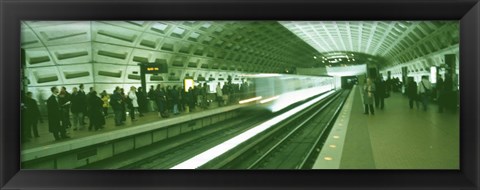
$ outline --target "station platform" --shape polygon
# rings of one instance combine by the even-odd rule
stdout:
[[[110,112],[106,119],[106,123],[103,129],[98,131],[89,131],[88,128],[89,120],[88,122],[88,117],[85,117],[86,124],[82,130],[78,130],[74,131],[72,126],[67,130],[67,134],[72,138],[55,141],[53,135],[48,130],[48,119],[43,117],[43,123],[38,122],[38,131],[40,137],[36,138],[34,137],[30,139],[30,141],[22,143],[22,150],[45,146],[62,142],[70,141],[76,139],[93,135],[101,134],[109,132],[128,128],[138,126],[144,124],[161,121],[168,120],[174,118],[180,118],[184,116],[202,112],[209,114],[212,110],[220,108],[225,109],[231,108],[233,106],[239,106],[237,105],[231,105],[220,107],[217,106],[216,102],[213,102],[206,110],[197,107],[195,110],[188,113],[182,112],[178,115],[170,114],[170,117],[166,118],[162,118],[158,116],[158,112],[152,112],[144,113],[144,117],[139,117],[137,112],[136,117],[137,121],[131,121],[130,117],[128,114],[124,125],[116,127],[114,120],[114,114]]]
[[[460,126],[459,113],[447,112],[439,113],[437,104],[430,103],[427,111],[423,111],[420,103],[420,109],[415,108],[409,109],[408,98],[400,93],[391,93],[390,97],[385,100],[385,110],[375,109],[375,115],[365,115],[361,91],[362,86],[355,86],[347,100],[322,149],[312,169],[460,169],[459,159],[459,130]]]
[[[137,121],[132,121],[127,114],[125,125],[119,126],[114,126],[114,118],[113,114],[106,118],[106,124],[103,129],[98,131],[88,130],[88,118],[86,118],[86,126],[81,130],[67,129],[67,133],[71,138],[55,141],[53,135],[48,132],[48,122],[45,118],[43,123],[39,123],[38,129],[40,138],[33,138],[28,142],[22,143],[22,161],[35,161],[34,166],[28,165],[23,169],[34,168],[49,168],[53,169],[66,168],[71,168],[83,165],[133,149],[142,147],[155,142],[197,129],[230,118],[235,117],[235,110],[250,104],[236,104],[219,107],[214,101],[207,109],[198,108],[188,113],[184,112],[177,115],[172,114],[167,118],[160,118],[157,112],[144,113],[144,117],[136,117]],[[58,156],[39,163],[35,160],[49,156],[52,156],[62,154],[65,156]],[[85,153],[84,148],[93,149],[89,152]],[[68,156],[65,152],[71,152]],[[61,162],[66,164],[58,164]]]

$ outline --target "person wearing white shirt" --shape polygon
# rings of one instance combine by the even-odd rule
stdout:
[[[141,118],[144,115],[137,109],[139,108],[138,99],[136,93],[136,87],[132,86],[130,89],[130,92],[128,93],[129,103],[128,101],[128,106],[130,109],[130,113],[131,119],[132,121],[136,121],[135,116],[135,110],[139,111],[140,115]]]
[[[426,76],[422,76],[422,78],[420,82],[418,84],[418,93],[422,102],[424,111],[427,111],[428,105],[428,100],[430,96],[430,92],[432,91],[432,86],[429,80],[428,81],[428,76],[424,75]]]

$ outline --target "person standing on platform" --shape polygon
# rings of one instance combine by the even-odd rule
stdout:
[[[141,116],[143,116],[143,113],[147,113],[147,105],[148,101],[146,95],[143,90],[143,89],[141,86],[136,89],[138,89],[136,93],[137,99],[138,99],[138,103],[139,105],[138,110]]]
[[[79,86],[78,96],[80,109],[82,113],[81,117],[80,118],[80,125],[85,126],[85,119],[84,119],[87,115],[87,99],[86,94],[84,90],[84,86],[85,85],[81,84]]]
[[[406,93],[406,94],[409,99],[409,105],[410,109],[413,109],[414,102],[415,102],[417,110],[419,108],[418,97],[417,88],[418,90],[417,85],[413,78],[409,78],[409,80],[407,84]]]
[[[170,85],[167,85],[165,93],[166,99],[166,106],[169,113],[172,112],[173,112],[173,104],[172,89]]]
[[[156,102],[156,98],[155,93],[156,93],[153,85],[151,85],[147,95],[148,95],[149,100],[151,104],[155,105],[157,104]],[[154,107],[151,111],[156,111]]]
[[[66,135],[65,127],[63,123],[62,122],[62,115],[61,106],[63,106],[59,104],[59,96],[58,98],[59,91],[57,87],[52,87],[51,89],[52,95],[48,98],[47,102],[48,120],[49,126],[49,130],[53,135],[56,141],[63,139],[70,138],[70,137]]]
[[[89,120],[89,128],[87,129],[91,130],[94,129],[93,122],[92,113],[90,111],[90,104],[91,106],[90,101],[91,103],[90,98],[93,98],[93,96],[96,96],[96,93],[93,87],[91,87],[89,88],[89,92],[86,96],[87,102],[87,112]],[[92,93],[95,92],[95,95]]]
[[[34,137],[39,137],[38,130],[37,126],[38,120],[41,117],[37,102],[36,100],[32,98],[32,92],[27,92],[26,95],[25,103],[24,104],[26,109],[25,110],[25,123],[26,127],[23,132],[24,134],[23,136],[27,138],[27,139],[32,137],[32,131],[34,135]]]
[[[120,88],[120,91],[121,101],[122,99],[121,104],[121,117],[123,122],[126,122],[126,111],[127,97],[123,88]]]
[[[375,85],[372,81],[371,78],[367,78],[366,83],[364,86],[363,90],[364,94],[363,98],[364,100],[364,110],[365,110],[364,114],[369,114],[369,110],[370,112],[370,114],[374,115],[374,105],[373,107],[375,89]]]
[[[109,104],[110,97],[106,91],[104,89],[101,94],[101,100],[103,101],[102,108],[103,113],[104,117],[107,117],[108,116],[108,112]]]
[[[120,89],[121,88],[117,87],[111,97],[110,104],[114,112],[114,113],[115,126],[120,126],[124,124],[122,120],[122,111],[121,107],[122,103],[122,98],[120,94]]]
[[[443,111],[445,108],[445,97],[444,93],[445,93],[444,85],[444,81],[440,75],[437,75],[437,81],[435,89],[436,89],[436,94],[438,106],[438,111],[439,113],[443,113]]]
[[[378,77],[376,80],[375,85],[376,89],[374,94],[375,102],[375,106],[378,110],[379,107],[382,111],[384,108],[384,101],[386,93],[385,88],[385,84],[381,77]]]
[[[223,96],[222,94],[223,105],[227,105],[229,102],[229,94],[228,96],[229,92],[228,83],[226,83],[223,85],[222,92]]]
[[[428,107],[428,99],[429,99],[432,87],[430,81],[428,80],[428,76],[424,75],[426,76],[422,76],[422,78],[418,85],[418,92],[420,96],[421,102],[422,100],[423,110],[426,111],[427,111]]]
[[[192,87],[189,87],[189,89],[187,93],[186,94],[186,98],[188,105],[190,113],[191,112],[195,110],[195,92]]]
[[[60,91],[58,96],[59,104],[61,105],[60,108],[62,113],[61,117],[62,119],[62,123],[67,130],[71,124],[70,125],[70,120],[69,116],[70,108],[71,101],[68,100],[70,99],[66,97],[65,91]]]
[[[81,121],[83,118],[83,111],[82,98],[81,100],[82,97],[77,88],[75,86],[72,90],[71,101],[71,107],[70,107],[73,117],[73,129],[74,131],[78,130],[83,129],[83,124],[82,126]]]
[[[103,125],[105,125],[105,118],[102,112],[103,110],[103,103],[104,103],[101,98],[97,96],[97,92],[94,90],[88,94],[90,94],[88,105],[89,103],[89,111],[91,120],[90,122],[93,127],[94,130],[97,131],[103,129]]]
[[[177,89],[179,88],[175,85],[174,85],[171,91],[172,102],[173,108],[173,112],[171,112],[175,115],[178,115],[179,113],[178,104],[179,106],[179,93]]]
[[[179,87],[177,91],[178,91],[178,98],[179,96],[178,104],[179,110],[180,112],[184,112],[185,110],[185,89],[184,91],[185,87],[183,86],[181,87]]]
[[[165,103],[166,99],[165,93],[163,89],[161,84],[158,84],[156,90],[155,89],[156,95],[156,99],[158,110],[158,116],[161,117],[166,117],[165,111],[166,107]]]
[[[65,126],[67,129],[71,127],[72,125],[70,119],[70,109],[71,101],[71,95],[66,89],[66,87],[62,87],[60,92],[59,95],[61,102],[62,105],[65,104],[66,105],[62,107],[63,117],[65,121],[66,126]],[[68,102],[70,102],[70,103],[66,104]]]
[[[216,99],[218,103],[218,107],[221,107],[223,104],[223,94],[220,82],[219,81],[216,87]]]
[[[444,105],[446,109],[451,111],[452,113],[456,113],[457,107],[457,98],[456,93],[454,89],[454,83],[452,77],[449,73],[446,73],[445,75],[445,79],[443,91],[444,98],[443,99]]]
[[[139,107],[138,99],[136,89],[137,88],[133,86],[130,88],[130,92],[128,93],[128,97],[129,101],[128,106],[130,110],[130,116],[132,121],[137,121],[137,119],[135,117],[135,111],[136,109],[139,113],[139,116],[142,117],[143,117],[143,114],[140,112]]]

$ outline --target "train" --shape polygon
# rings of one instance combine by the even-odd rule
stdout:
[[[250,95],[250,98],[239,101],[240,104],[255,102],[255,106],[260,108],[267,109],[272,112],[277,112],[291,105],[315,96],[335,89],[334,80],[332,76],[307,76],[301,75],[279,74],[254,74],[242,76],[249,80],[249,85],[253,85]]]

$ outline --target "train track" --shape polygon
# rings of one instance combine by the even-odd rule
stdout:
[[[233,150],[220,158],[210,162],[200,168],[243,169],[302,169],[311,168],[322,146],[325,139],[328,135],[331,125],[335,119],[338,112],[341,108],[349,92],[347,91],[341,91],[321,101],[290,120],[282,123],[281,125],[273,127],[272,131],[266,132],[262,135],[240,147]]]
[[[168,169],[213,147],[266,121],[271,118],[288,110],[288,109],[275,113],[271,113],[266,111],[247,111],[242,116],[227,120],[213,125],[171,138],[137,150],[133,150],[114,157],[110,159],[105,160],[82,167],[82,169],[100,168],[109,169]],[[290,108],[297,106],[298,104],[290,106]]]
[[[264,121],[273,116],[274,115],[263,111],[260,118],[258,112],[254,113],[250,112],[251,113],[245,113],[239,117],[231,119],[187,133],[161,141],[149,146],[127,152],[111,158],[82,167],[81,169],[103,168],[104,169],[167,169],[177,164],[194,156],[199,153],[234,136],[248,129],[256,124]]]
[[[245,118],[232,120],[227,122],[224,122],[220,125],[211,126],[212,130],[200,132],[194,132],[187,137],[183,141],[178,139],[173,142],[171,147],[151,157],[121,168],[124,169],[168,169],[216,145],[229,139],[244,131],[249,129],[253,126],[266,120],[272,116],[266,115],[259,118],[257,114],[252,116],[246,116]]]

